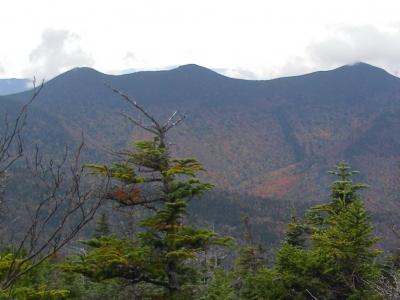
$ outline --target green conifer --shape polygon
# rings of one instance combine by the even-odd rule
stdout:
[[[368,186],[364,184],[353,184],[350,177],[358,172],[349,170],[347,163],[342,161],[339,166],[335,167],[338,171],[328,173],[341,177],[332,183],[330,196],[331,200],[328,204],[315,205],[307,212],[305,223],[301,224],[295,220],[289,224],[288,229],[289,236],[277,253],[276,272],[273,279],[270,278],[263,282],[273,282],[270,294],[281,299],[379,299],[370,285],[379,277],[378,269],[374,260],[382,252],[370,249],[379,239],[372,237],[373,226],[370,221],[371,215],[365,208],[357,191]],[[308,241],[309,247],[304,247],[300,242],[300,248],[297,238],[303,233],[308,234]]]
[[[149,209],[149,216],[140,221],[141,232],[133,239],[119,238],[112,236],[104,236],[99,240],[95,239],[84,242],[95,248],[89,254],[65,265],[64,269],[76,272],[101,280],[112,278],[121,278],[132,284],[145,283],[161,288],[161,294],[159,289],[155,289],[154,297],[172,298],[189,297],[180,295],[186,284],[192,283],[196,281],[197,270],[191,267],[188,261],[196,258],[199,251],[203,251],[212,245],[218,245],[230,247],[234,244],[232,238],[227,237],[222,238],[210,229],[197,229],[183,220],[188,213],[186,209],[191,200],[196,199],[204,193],[212,188],[212,184],[203,182],[196,177],[197,172],[204,170],[200,162],[193,158],[178,159],[171,156],[171,151],[166,140],[166,133],[185,117],[173,123],[174,114],[167,122],[161,125],[132,99],[120,93],[129,102],[140,111],[151,121],[151,125],[145,126],[141,122],[128,118],[138,126],[154,134],[153,140],[135,142],[135,151],[120,153],[116,153],[117,157],[123,159],[111,167],[92,164],[85,166],[93,171],[90,174],[109,177],[110,183],[105,197],[121,206],[138,206]]]

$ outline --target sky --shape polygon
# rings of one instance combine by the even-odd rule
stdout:
[[[148,0],[144,1],[128,0],[99,1],[83,0],[2,0],[0,24],[0,78],[34,78],[48,80],[75,67],[91,67],[103,73],[116,75],[134,71],[151,70],[160,70],[187,64],[196,64],[219,72],[231,77],[249,79],[269,79],[291,76],[332,69],[361,61],[384,69],[395,76],[400,76],[400,2],[392,0],[348,0],[344,1],[306,0],[242,1],[228,0]]]

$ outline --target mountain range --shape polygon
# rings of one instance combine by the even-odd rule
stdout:
[[[333,70],[292,77],[269,80],[243,80],[229,78],[197,65],[187,65],[164,71],[140,72],[118,76],[106,75],[89,68],[79,68],[73,69],[45,83],[43,89],[29,108],[28,115],[28,124],[24,131],[24,139],[29,149],[38,144],[44,154],[53,157],[59,156],[66,144],[73,148],[80,142],[82,132],[85,138],[86,151],[83,157],[86,163],[107,163],[111,160],[103,152],[104,146],[115,150],[132,147],[132,141],[150,137],[117,112],[121,110],[135,118],[139,114],[124,99],[106,87],[105,83],[133,98],[149,112],[163,123],[176,110],[178,116],[187,115],[186,119],[170,132],[169,141],[174,145],[172,149],[179,157],[196,156],[208,171],[206,177],[220,189],[241,192],[267,198],[277,198],[295,201],[325,201],[333,177],[326,173],[344,159],[361,174],[353,179],[369,184],[371,188],[365,193],[366,204],[374,211],[398,209],[400,201],[398,194],[399,183],[400,139],[400,79],[389,74],[383,70],[363,63],[358,63]],[[0,109],[12,117],[31,96],[32,90],[0,97]]]

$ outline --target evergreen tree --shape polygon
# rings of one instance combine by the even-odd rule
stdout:
[[[102,212],[100,216],[100,219],[96,222],[96,226],[94,228],[95,233],[94,233],[93,237],[98,239],[104,236],[110,235],[111,231],[110,230],[109,218],[107,214],[104,212]]]
[[[235,293],[234,288],[231,282],[232,281],[231,276],[219,268],[215,270],[215,271],[209,283],[206,292],[205,290],[205,295],[201,295],[198,300],[236,300],[237,296]]]
[[[253,237],[251,230],[251,226],[249,223],[248,216],[242,218],[242,222],[245,227],[244,238],[247,244],[247,247],[240,248],[238,251],[240,256],[236,262],[238,269],[237,273],[243,273],[247,275],[248,271],[254,272],[267,263],[267,258],[265,254],[266,250],[263,247],[261,243],[255,245]]]
[[[196,270],[190,267],[188,260],[196,258],[199,251],[205,250],[212,245],[233,246],[233,240],[229,238],[220,238],[210,229],[196,229],[192,224],[185,224],[186,209],[190,200],[195,199],[212,188],[211,184],[200,181],[196,176],[197,171],[204,171],[203,167],[195,158],[177,159],[172,157],[169,145],[166,140],[166,132],[185,118],[185,116],[172,124],[174,114],[165,124],[161,125],[132,99],[120,93],[123,97],[139,110],[151,121],[151,125],[145,125],[128,117],[132,122],[155,135],[153,139],[148,141],[140,141],[135,143],[136,151],[114,153],[124,159],[111,167],[91,164],[85,166],[93,170],[91,174],[109,177],[111,181],[107,194],[107,198],[122,206],[138,206],[147,208],[154,213],[140,221],[141,232],[133,239],[118,238],[114,236],[104,236],[99,240],[95,239],[84,242],[94,248],[87,256],[81,256],[79,260],[65,265],[65,269],[81,273],[87,276],[99,279],[122,278],[133,284],[144,282],[162,288],[162,298],[178,297],[183,292],[185,284],[196,281]]]
[[[296,216],[296,212],[293,208],[291,216],[292,220],[287,226],[286,231],[286,242],[290,245],[294,247],[301,248],[305,248],[305,245],[306,239],[304,236],[305,232],[305,228],[300,223],[297,217]]]
[[[270,290],[267,299],[380,299],[369,284],[376,281],[379,275],[374,259],[379,255],[381,251],[369,249],[379,240],[371,236],[373,227],[370,221],[371,216],[360,199],[360,195],[356,193],[359,189],[368,187],[364,184],[353,184],[350,177],[358,172],[350,171],[346,162],[342,162],[336,167],[337,171],[328,173],[340,176],[340,180],[334,181],[331,187],[330,203],[313,206],[307,213],[305,222],[301,224],[296,219],[288,225],[289,236],[277,253],[276,271],[262,271],[258,273],[270,276],[257,281],[265,285],[269,284]],[[308,234],[308,241],[309,247],[304,247],[304,243],[298,243],[298,237],[303,233]]]
[[[253,299],[254,296],[253,277],[255,273],[267,263],[266,251],[260,242],[255,245],[251,228],[251,224],[249,223],[249,219],[247,216],[242,218],[242,222],[245,228],[244,235],[244,239],[247,244],[246,247],[239,248],[238,251],[239,257],[236,261],[236,270],[232,273],[235,278],[235,286],[238,291],[239,299]]]
[[[8,289],[0,291],[0,300],[7,299],[13,299],[20,300],[24,299],[37,300],[41,299],[45,300],[56,299],[67,299],[70,293],[69,293],[68,289],[56,286],[48,279],[52,276],[52,272],[55,266],[51,260],[46,260],[41,264],[25,273],[16,280]],[[21,258],[19,256],[15,262],[15,250],[10,248],[8,249],[4,249],[0,254],[0,279],[4,280],[7,275],[8,270],[12,267],[12,264],[19,262]],[[30,267],[30,262],[26,262],[23,267]],[[20,256],[24,257],[26,249],[21,252]]]

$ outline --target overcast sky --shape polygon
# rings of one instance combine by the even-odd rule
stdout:
[[[43,78],[47,80],[75,67],[91,67],[108,74],[120,74],[127,70],[155,70],[192,63],[213,69],[224,69],[227,76],[254,79],[266,79],[303,74],[321,70],[328,70],[344,65],[362,61],[382,68],[394,75],[400,75],[400,1],[374,0],[369,1],[349,0],[344,1],[304,0],[245,1],[223,0],[183,0],[129,1],[115,0],[111,1],[69,0],[2,0],[0,24],[0,78]]]

